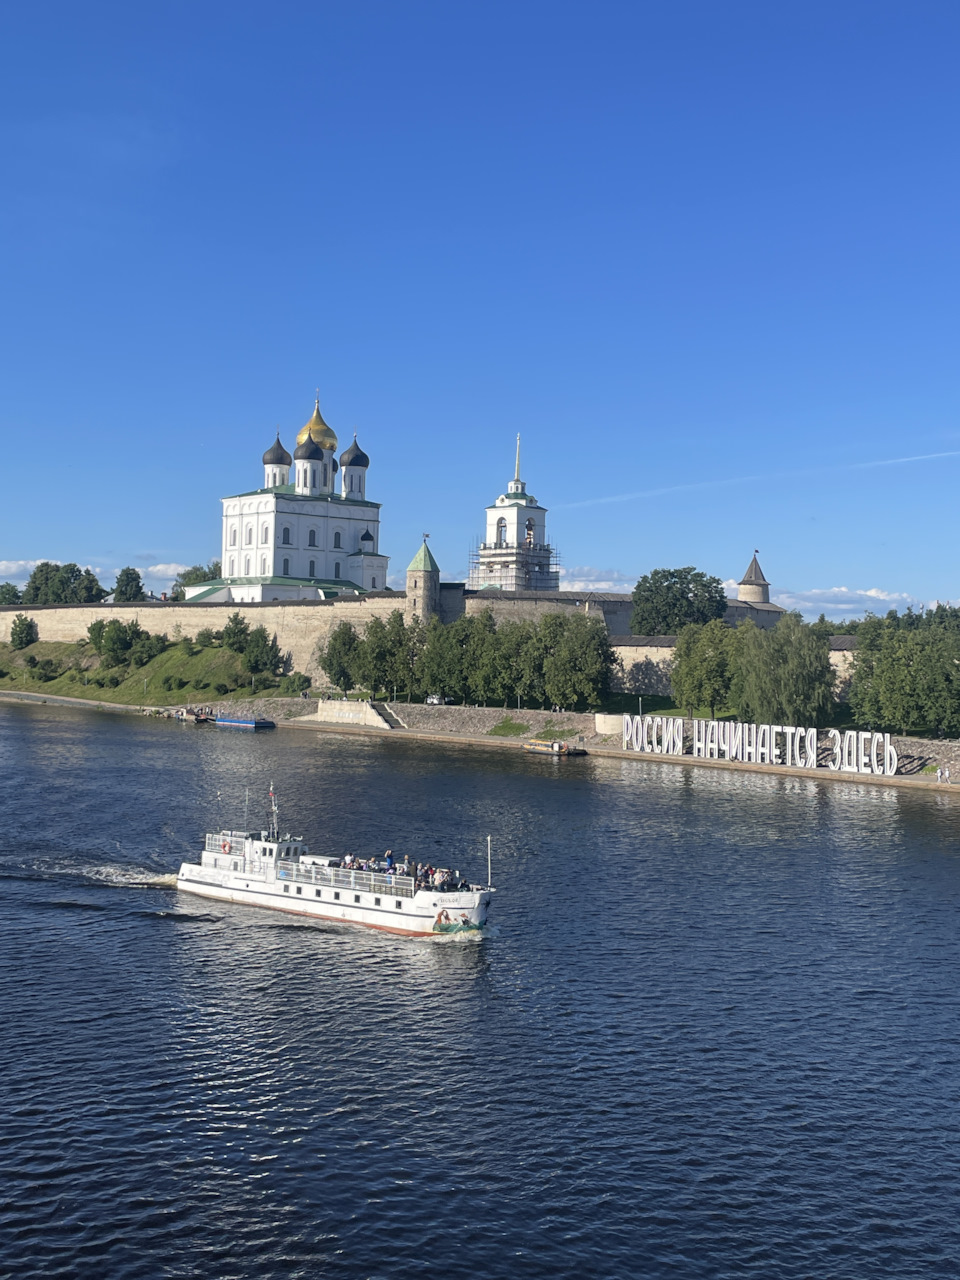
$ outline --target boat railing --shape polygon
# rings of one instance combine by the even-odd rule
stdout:
[[[413,898],[415,890],[414,878],[387,873],[364,872],[356,870],[318,866],[302,866],[297,862],[277,861],[277,879],[338,889],[346,889]]]
[[[245,840],[249,832],[231,831],[216,833],[207,833],[205,841],[205,852],[212,853],[228,852],[223,845],[228,844],[233,846],[229,851],[230,852],[238,852],[242,855]]]

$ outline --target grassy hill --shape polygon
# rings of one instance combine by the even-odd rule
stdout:
[[[251,676],[243,670],[241,656],[216,644],[203,648],[181,642],[171,643],[165,651],[142,666],[105,667],[91,644],[40,641],[16,651],[7,643],[0,643],[0,689],[57,695],[135,706],[176,706],[264,696],[265,691],[283,692],[282,683],[256,676],[256,689],[251,688]]]

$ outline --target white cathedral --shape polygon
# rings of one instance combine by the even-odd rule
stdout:
[[[366,499],[365,488],[369,458],[355,440],[336,460],[337,438],[320,413],[318,396],[312,417],[299,432],[292,459],[278,438],[263,455],[264,487],[222,499],[221,579],[186,588],[187,600],[251,602],[327,598],[353,592],[385,589],[389,558],[379,553],[379,505]]]

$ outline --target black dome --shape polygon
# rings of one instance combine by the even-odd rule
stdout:
[[[367,530],[360,536],[360,542],[373,542],[374,540],[372,534]]]
[[[345,467],[350,466],[365,468],[369,467],[370,462],[369,458],[365,453],[358,445],[354,435],[354,440],[347,450],[341,455],[340,462],[341,466]]]
[[[281,444],[278,433],[276,441],[264,454],[262,460],[264,465],[270,465],[289,466],[292,460],[290,455]]]
[[[296,447],[294,457],[298,460],[322,460],[323,456],[323,449],[315,442],[309,433],[304,441]]]

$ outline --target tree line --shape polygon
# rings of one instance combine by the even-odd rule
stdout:
[[[706,707],[712,719],[720,710],[732,710],[743,721],[814,726],[825,724],[832,714],[835,674],[829,658],[829,635],[821,627],[804,624],[798,613],[787,613],[768,631],[747,620],[733,629],[718,619],[702,624],[690,623],[679,631],[671,674],[675,702],[689,715]]]
[[[97,604],[112,592],[103,586],[90,568],[82,568],[74,563],[41,562],[36,565],[27,582],[22,588],[11,582],[0,583],[0,605]],[[196,565],[182,571],[172,584],[170,596],[172,600],[184,600],[186,587],[218,579],[221,572],[220,560],[213,560],[207,565]],[[128,566],[119,571],[112,593],[116,602],[135,603],[147,599],[139,570]]]
[[[858,623],[850,702],[857,721],[867,726],[902,731],[925,731],[940,734],[960,735],[960,608],[940,605],[928,611],[906,610],[902,615],[893,609],[884,617],[869,615]]]
[[[385,691],[415,699],[432,693],[481,704],[511,705],[518,700],[526,706],[559,706],[569,708],[600,705],[609,692],[615,660],[603,620],[579,615],[549,614],[537,621],[507,621],[496,624],[490,610],[474,616],[462,616],[446,626],[435,617],[427,624],[416,618],[409,625],[398,609],[385,620],[372,617],[361,634],[348,622],[340,623],[318,647],[317,662],[332,684],[345,693],[357,687],[375,696]]]

